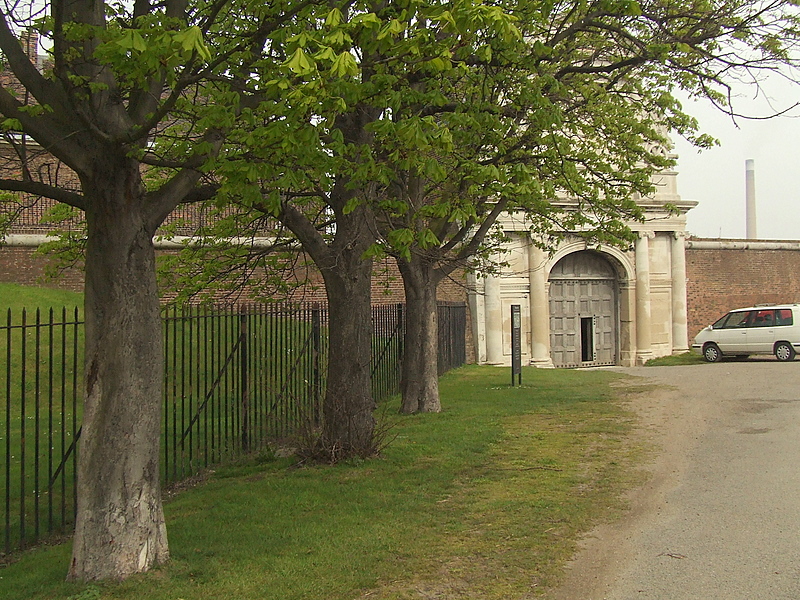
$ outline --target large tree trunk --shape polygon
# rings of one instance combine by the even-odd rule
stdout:
[[[419,256],[413,255],[410,260],[397,260],[402,277],[406,301],[406,330],[404,340],[404,352],[401,375],[402,413],[441,412],[438,383],[438,333],[436,287],[440,278],[432,265]]]
[[[156,283],[152,223],[148,223],[138,164],[122,159],[99,168],[90,180],[82,180],[88,206],[86,213],[88,232],[85,293],[86,336],[85,341],[85,400],[78,470],[78,503],[73,555],[68,578],[74,580],[121,579],[165,561],[169,555],[160,491],[159,456],[163,370],[160,310]]]
[[[335,269],[323,269],[329,310],[329,333],[330,345],[327,388],[323,406],[324,424],[323,430],[326,446],[338,458],[352,456],[368,457],[376,451],[373,437],[375,422],[373,414],[375,405],[371,390],[371,338],[372,334],[371,299],[371,262],[351,251],[340,257]]]
[[[353,456],[367,457],[376,451],[374,436],[375,420],[373,415],[375,404],[371,390],[371,273],[372,261],[363,256],[374,240],[370,210],[362,204],[346,214],[342,210],[337,216],[334,240],[324,240],[311,222],[293,205],[285,205],[280,215],[281,221],[297,236],[323,276],[329,307],[329,358],[326,393],[323,402],[323,449],[332,461]],[[344,207],[347,198],[338,203]]]

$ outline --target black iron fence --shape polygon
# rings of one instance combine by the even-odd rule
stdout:
[[[164,311],[165,372],[162,450],[162,476],[166,484],[178,482],[203,469],[295,434],[301,426],[319,422],[328,355],[327,310],[319,305],[291,305],[278,304],[230,308],[192,306]],[[7,314],[0,328],[0,500],[3,512],[3,536],[0,555],[24,548],[60,533],[69,533],[74,522],[76,466],[83,392],[83,323],[78,310]],[[373,306],[372,383],[376,401],[398,393],[403,350],[404,308],[403,304]],[[439,308],[439,373],[464,363],[466,311],[464,304],[442,304]]]
[[[27,546],[60,531],[73,521],[75,504],[76,442],[79,435],[80,412],[82,403],[83,323],[77,310],[63,310],[56,312],[51,310],[46,313],[37,310],[30,314],[23,310],[16,320],[9,309],[0,328],[0,432],[3,457],[1,466],[0,489],[3,506],[4,548],[6,552]]]

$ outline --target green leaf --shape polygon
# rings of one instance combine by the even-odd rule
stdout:
[[[332,28],[337,27],[343,20],[343,14],[339,8],[334,7],[326,16],[325,25]]]
[[[436,235],[428,227],[419,232],[418,239],[418,243],[421,248],[424,249],[432,248],[438,246],[440,242]]]
[[[315,64],[313,60],[309,58],[302,48],[298,47],[289,59],[283,64],[286,66],[293,72],[299,75],[304,75],[314,72],[315,68]]]
[[[348,199],[343,209],[343,214],[347,215],[353,212],[360,204],[360,200],[355,197]]]
[[[361,14],[353,18],[351,22],[354,24],[371,25],[380,25],[381,21],[379,17],[373,13],[367,13]]]
[[[206,61],[211,61],[211,54],[203,39],[202,30],[197,26],[192,26],[185,30],[179,32],[174,35],[174,40],[179,43],[183,50],[189,52],[196,52],[200,57]]]
[[[350,52],[343,52],[337,56],[331,67],[332,74],[339,77],[344,77],[350,75],[357,76],[359,72],[359,68],[353,56]]]
[[[384,26],[376,38],[380,40],[390,36],[397,36],[405,31],[405,23],[402,22],[396,19],[392,19],[391,21]]]
[[[144,40],[137,30],[130,29],[126,29],[121,38],[116,41],[116,44],[129,51],[143,52],[148,48]]]
[[[7,131],[10,130],[14,130],[18,131],[23,129],[21,122],[17,119],[11,118],[7,118],[2,121],[2,129]]]

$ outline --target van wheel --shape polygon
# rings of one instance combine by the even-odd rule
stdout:
[[[722,358],[722,354],[718,346],[714,343],[709,343],[704,346],[703,351],[703,355],[704,359],[708,362],[719,362]]]
[[[792,361],[795,356],[795,352],[792,346],[787,342],[780,342],[776,344],[774,352],[776,357],[780,361]]]

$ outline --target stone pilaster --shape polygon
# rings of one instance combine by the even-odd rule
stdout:
[[[672,297],[672,350],[674,354],[687,352],[689,348],[688,341],[687,294],[685,248],[685,232],[673,232],[671,251]]]
[[[654,232],[644,231],[640,233],[635,245],[636,297],[636,361],[638,365],[642,365],[653,356],[651,338],[652,334],[651,321],[650,278],[649,251],[649,240],[655,237]]]
[[[543,368],[554,368],[550,352],[550,334],[549,309],[546,269],[546,255],[544,251],[533,244],[529,245],[529,271],[530,289],[532,348],[531,365]]]
[[[500,292],[500,279],[493,275],[486,276],[485,287],[486,340],[486,359],[488,364],[501,364],[504,362],[502,342],[502,330],[503,320],[501,299]]]

